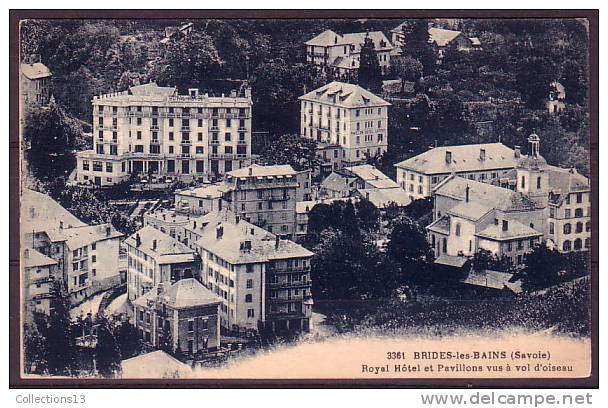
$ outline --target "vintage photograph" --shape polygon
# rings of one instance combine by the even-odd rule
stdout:
[[[598,170],[592,163],[591,24],[588,18],[547,13],[545,17],[440,17],[385,12],[382,16],[217,18],[199,11],[180,18],[96,16],[85,18],[37,17],[18,20],[19,178],[12,187],[19,198],[18,273],[10,277],[20,299],[15,321],[20,380],[63,379],[65,385],[83,380],[162,380],[168,382],[282,380],[379,381],[371,384],[433,384],[432,380],[535,379],[560,380],[589,379],[592,375],[593,266],[597,273],[592,182]]]

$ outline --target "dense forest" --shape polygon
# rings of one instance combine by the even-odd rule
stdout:
[[[577,167],[584,173],[589,173],[588,62],[588,35],[586,21],[578,19],[465,19],[461,28],[466,35],[479,37],[484,50],[473,53],[464,53],[448,48],[441,63],[430,63],[426,45],[405,51],[404,56],[395,59],[391,74],[383,79],[400,79],[403,87],[395,92],[384,89],[383,94],[391,103],[389,137],[390,150],[377,164],[391,176],[393,164],[435,145],[501,141],[509,145],[526,146],[526,137],[533,131],[541,135],[541,152],[551,164]],[[161,85],[177,86],[181,91],[194,86],[216,95],[248,83],[252,87],[254,103],[254,131],[269,131],[271,140],[299,131],[299,104],[296,97],[333,79],[305,62],[305,41],[328,28],[340,33],[382,30],[390,39],[390,30],[400,23],[401,19],[313,20],[194,20],[194,31],[184,40],[161,45],[166,26],[178,26],[182,21],[140,20],[31,20],[23,23],[21,29],[21,58],[40,60],[53,71],[54,95],[58,104],[68,113],[79,119],[90,122],[92,95],[121,90],[135,84],[155,81]],[[560,81],[566,88],[567,110],[560,115],[550,115],[543,106],[552,81]],[[417,20],[412,24],[426,27],[426,20]]]

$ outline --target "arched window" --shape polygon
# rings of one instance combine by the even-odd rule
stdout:
[[[590,238],[586,238],[585,241],[585,248],[589,249],[590,247],[591,249],[591,242]]]
[[[541,189],[541,178],[539,175],[537,178],[537,184],[536,188],[539,189]]]
[[[563,233],[566,234],[570,234],[571,232],[571,224],[567,223],[565,225],[564,223],[563,229]]]
[[[583,223],[581,222],[577,222],[576,225],[576,233],[580,233],[583,232]]]
[[[570,251],[571,249],[571,241],[569,240],[565,240],[563,244],[563,251]]]
[[[591,229],[591,225],[590,221],[587,221],[586,224],[586,228],[585,228],[588,233]]]
[[[574,242],[574,250],[580,250],[582,247],[582,240],[579,238],[577,238]]]
[[[457,223],[455,227],[455,234],[456,236],[460,236],[461,234],[461,224],[459,223]]]

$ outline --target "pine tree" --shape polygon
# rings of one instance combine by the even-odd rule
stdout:
[[[373,42],[367,35],[361,48],[360,57],[360,63],[358,73],[358,84],[363,87],[374,93],[380,93],[382,89],[382,73]]]
[[[95,357],[99,374],[105,377],[113,377],[120,371],[121,365],[121,356],[120,349],[113,332],[107,319],[102,317],[97,320],[98,325],[97,334],[97,343],[95,349]]]
[[[424,75],[432,74],[435,70],[437,61],[437,57],[429,42],[428,23],[427,19],[414,19],[405,22],[402,27],[402,31],[404,39],[402,46],[402,56],[408,56],[422,62]]]
[[[48,325],[44,330],[43,334],[46,341],[46,353],[47,369],[51,375],[71,375],[76,368],[76,351],[75,340],[70,319],[69,310],[69,299],[61,289],[57,282],[55,290],[58,296],[54,304],[54,308],[48,321]]]

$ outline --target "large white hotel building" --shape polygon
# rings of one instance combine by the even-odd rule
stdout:
[[[251,160],[251,92],[247,88],[241,95],[234,91],[229,95],[213,96],[199,93],[199,89],[190,89],[188,95],[179,95],[175,87],[161,87],[154,83],[131,87],[126,91],[96,96],[93,100],[93,150],[82,151],[77,154],[76,182],[91,182],[97,185],[112,185],[128,179],[132,173],[193,177],[219,176],[235,169],[249,165]]]

